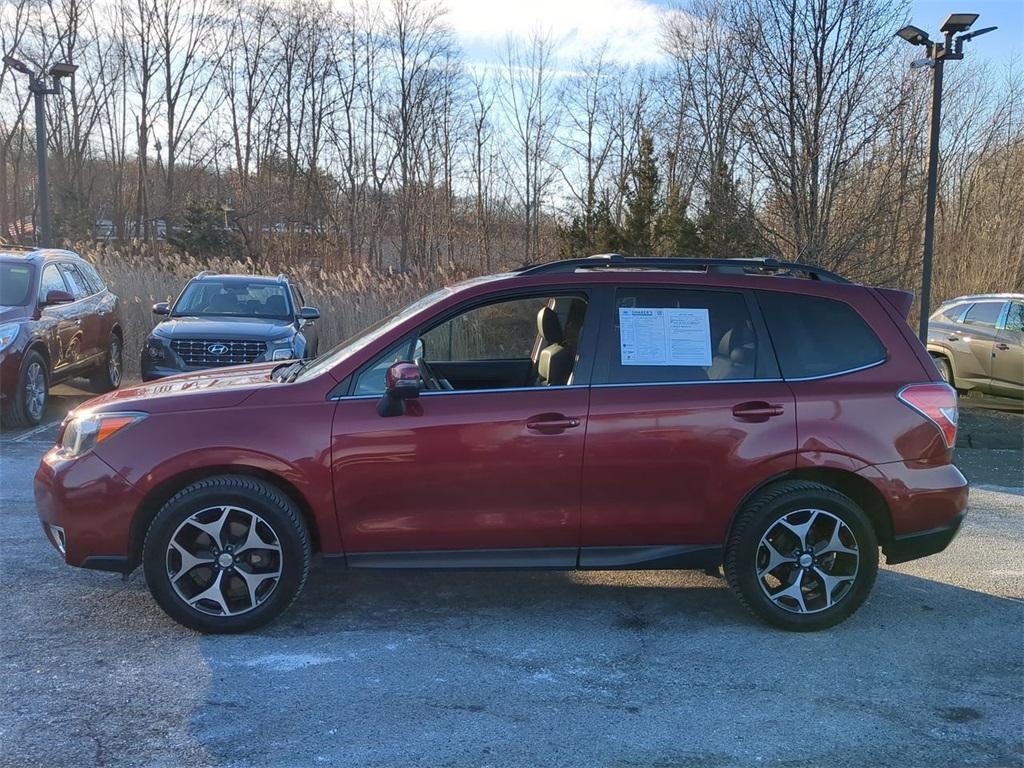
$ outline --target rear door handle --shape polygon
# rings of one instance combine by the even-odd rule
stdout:
[[[567,429],[578,427],[581,424],[579,419],[565,416],[561,414],[540,414],[529,419],[526,423],[527,429],[543,433],[554,433],[563,431]]]
[[[770,418],[782,415],[784,414],[784,407],[779,404],[772,404],[762,401],[752,401],[739,404],[733,407],[732,412],[737,419],[753,422],[763,422]]]
[[[955,335],[950,335],[948,338],[949,341],[959,341],[959,337]]]
[[[999,343],[995,345],[998,350],[1006,351],[1010,349],[1010,345],[1009,345],[1005,343]]]

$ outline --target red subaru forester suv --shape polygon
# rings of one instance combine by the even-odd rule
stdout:
[[[814,630],[840,623],[862,604],[876,579],[880,548],[892,564],[942,551],[958,531],[967,503],[967,482],[952,463],[958,401],[905,321],[912,297],[904,292],[855,285],[820,269],[769,260],[628,259],[606,256],[550,263],[466,282],[431,294],[311,361],[260,364],[177,376],[98,397],[70,414],[35,476],[37,506],[47,537],[71,565],[128,573],[141,564],[153,597],[173,619],[204,632],[238,632],[258,627],[287,609],[304,585],[313,552],[343,559],[349,568],[709,569],[723,566],[730,587],[751,612],[786,630]]]

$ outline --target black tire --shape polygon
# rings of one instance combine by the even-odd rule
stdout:
[[[143,547],[143,568],[147,584],[155,600],[170,617],[187,627],[206,633],[236,633],[250,631],[273,620],[292,604],[302,589],[309,572],[311,556],[310,537],[299,511],[291,500],[274,486],[255,478],[237,475],[221,475],[197,481],[175,495],[166,502],[149,527]],[[258,603],[245,596],[244,582],[233,567],[220,568],[204,565],[185,570],[180,562],[175,582],[200,594],[217,578],[214,574],[220,571],[223,582],[229,589],[228,596],[220,592],[226,606],[232,588],[243,602],[255,606],[231,615],[215,614],[190,605],[172,584],[168,561],[176,556],[168,554],[172,535],[193,515],[223,506],[238,508],[260,518],[270,530],[279,545],[276,565],[280,575]],[[226,534],[221,536],[222,555],[234,548],[241,550],[237,535],[232,535],[233,522],[229,516]],[[179,536],[198,533],[194,524],[179,531]]]
[[[123,347],[120,337],[113,331],[110,336],[106,355],[98,368],[94,370],[90,376],[90,385],[93,391],[100,393],[108,392],[117,389],[120,385],[123,374]]]
[[[936,356],[933,359],[935,365],[943,381],[951,386],[956,387],[952,367],[948,360],[944,357]]]
[[[736,520],[726,546],[724,568],[727,581],[742,604],[755,615],[774,626],[791,631],[814,631],[831,627],[847,619],[863,604],[875,581],[879,557],[877,536],[866,514],[847,496],[825,485],[806,481],[786,481],[773,486],[744,506]],[[762,538],[779,531],[788,536],[788,532],[779,527],[783,518],[792,523],[812,522],[807,534],[809,549],[817,549],[812,539],[833,530],[838,537],[841,527],[835,518],[845,526],[843,545],[849,546],[851,534],[855,541],[856,556],[847,553],[831,555],[831,567],[826,554],[821,564],[816,560],[805,569],[797,561],[780,563],[774,571],[766,570],[763,582],[758,573],[759,564],[766,565],[768,549],[762,549]],[[799,602],[791,598],[771,599],[766,590],[776,593],[796,583],[801,595]],[[832,573],[855,577],[851,580],[838,581],[826,595],[825,584],[818,573],[831,577]],[[814,518],[803,510],[818,510],[828,514]],[[781,583],[773,589],[763,584],[778,577]],[[797,550],[785,552],[790,561]]]
[[[36,350],[29,350],[23,358],[15,392],[8,393],[4,401],[2,416],[3,426],[11,428],[37,426],[42,421],[48,402],[48,392],[50,381],[50,375],[45,358]],[[39,389],[39,377],[41,377],[41,393]]]

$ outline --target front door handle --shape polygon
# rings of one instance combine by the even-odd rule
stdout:
[[[1005,343],[999,343],[997,344],[996,345],[996,349],[1004,351],[1006,351],[1010,349],[1010,345],[1009,345]]]
[[[568,417],[561,414],[554,413],[550,414],[540,414],[529,419],[526,423],[527,429],[543,433],[555,433],[580,426],[580,421],[578,418]]]
[[[958,341],[959,341],[959,337],[955,335],[949,335],[948,340],[953,342]]]
[[[733,407],[732,412],[735,418],[745,421],[754,422],[763,422],[773,417],[779,416],[784,414],[784,407],[780,404],[772,404],[762,401],[752,401],[739,404]]]

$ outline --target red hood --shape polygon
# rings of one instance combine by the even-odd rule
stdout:
[[[178,375],[113,391],[88,401],[76,410],[99,408],[105,411],[120,411],[135,410],[152,413],[224,408],[238,405],[260,387],[274,384],[271,378],[271,371],[281,363],[276,362],[209,370]]]

